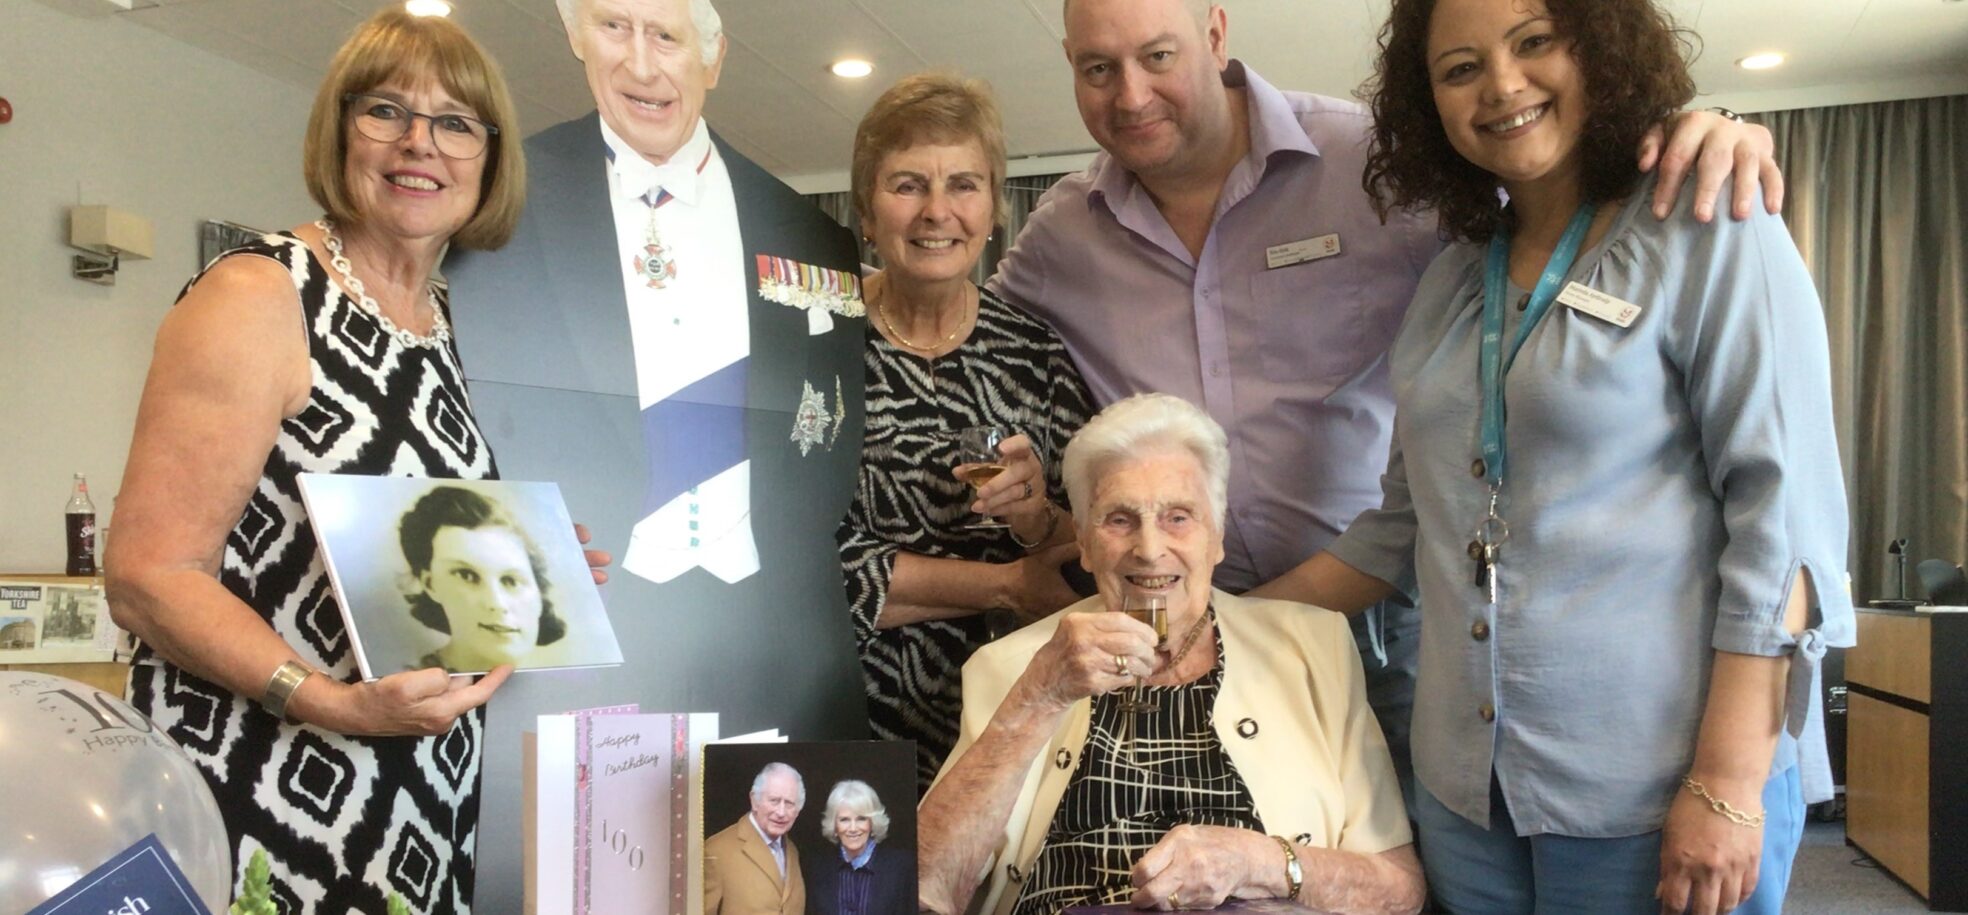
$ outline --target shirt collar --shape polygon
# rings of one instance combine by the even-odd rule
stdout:
[[[632,149],[602,118],[599,122],[612,170],[616,178],[615,189],[619,196],[639,198],[658,187],[689,206],[696,203],[701,182],[699,166],[704,163],[712,146],[706,122],[700,116],[691,134],[684,144],[661,165],[656,165]]]
[[[874,853],[877,843],[871,840],[859,855],[848,859],[845,848],[840,849],[844,863],[853,869],[858,870],[867,866]]]
[[[782,847],[783,837],[776,839],[769,836],[765,833],[753,814],[747,813],[747,819],[757,832],[761,838],[769,848],[777,849]]]
[[[1293,111],[1289,99],[1240,60],[1232,58],[1222,75],[1224,86],[1245,89],[1248,108],[1249,149],[1244,166],[1261,176],[1266,164],[1275,152],[1294,152],[1316,156],[1320,155]],[[1141,187],[1137,177],[1103,151],[1091,167],[1092,172],[1088,202],[1105,204],[1114,211]]]

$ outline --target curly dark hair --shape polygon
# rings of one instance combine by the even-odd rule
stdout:
[[[530,536],[506,509],[478,492],[458,486],[438,486],[423,494],[399,522],[399,544],[413,575],[420,576],[430,570],[436,534],[444,527],[456,527],[468,530],[495,527],[512,531],[523,544],[541,594],[541,613],[536,645],[551,644],[566,635],[567,625],[554,611],[550,597],[544,557]],[[409,598],[412,619],[438,632],[449,634],[450,628],[443,608],[426,593],[420,591]]]
[[[1631,194],[1642,177],[1635,167],[1636,148],[1647,130],[1683,107],[1695,94],[1688,68],[1697,48],[1693,34],[1679,27],[1650,0],[1544,0],[1556,32],[1572,42],[1570,51],[1584,79],[1584,95],[1592,104],[1580,140],[1582,197],[1597,204]],[[1383,221],[1394,210],[1436,209],[1443,233],[1457,241],[1487,241],[1509,218],[1499,203],[1497,178],[1460,155],[1448,140],[1435,104],[1427,57],[1428,28],[1437,0],[1395,0],[1378,37],[1380,49],[1373,75],[1360,91],[1375,120],[1363,185]]]

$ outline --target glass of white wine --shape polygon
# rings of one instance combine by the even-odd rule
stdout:
[[[1121,611],[1135,620],[1151,627],[1156,632],[1158,650],[1166,644],[1168,628],[1166,598],[1160,595],[1141,595],[1129,594],[1124,596]],[[1124,756],[1134,756],[1134,719],[1139,713],[1159,711],[1159,704],[1145,697],[1144,689],[1137,678],[1135,685],[1127,687],[1120,704],[1122,719],[1121,749]],[[1141,672],[1139,677],[1145,677],[1151,672]]]
[[[1008,467],[999,451],[999,443],[1015,434],[1004,426],[984,425],[960,429],[957,434],[960,463],[954,471],[957,478],[970,485],[973,495],[982,486],[1003,472]],[[979,519],[961,526],[966,530],[1006,529],[1009,525],[988,515],[981,515]]]

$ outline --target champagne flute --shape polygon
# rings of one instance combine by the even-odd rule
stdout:
[[[1137,621],[1149,626],[1156,632],[1158,649],[1166,644],[1168,628],[1166,598],[1160,595],[1145,595],[1125,594],[1120,611]],[[1127,756],[1134,756],[1133,738],[1134,720],[1139,713],[1159,711],[1159,704],[1145,698],[1140,681],[1148,672],[1138,675],[1134,686],[1127,687],[1120,704],[1122,719],[1121,752]]]
[[[963,429],[956,433],[961,463],[954,471],[957,478],[970,485],[973,493],[1008,468],[998,449],[1001,442],[1014,434],[1005,427],[997,425],[983,425]],[[988,515],[980,515],[980,519],[963,525],[961,529],[968,530],[1007,529],[1009,525]]]

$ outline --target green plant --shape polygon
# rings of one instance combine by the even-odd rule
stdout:
[[[228,915],[277,915],[277,910],[271,898],[270,868],[264,849],[256,849],[249,860],[239,896],[228,909]]]

